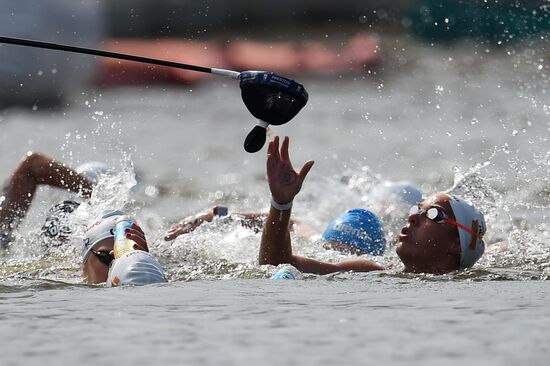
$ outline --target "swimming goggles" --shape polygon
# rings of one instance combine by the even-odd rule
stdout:
[[[114,259],[114,257],[111,253],[110,255],[110,251],[97,251],[91,250],[91,253],[96,256],[96,258],[104,264],[108,266],[110,266],[111,263]]]
[[[479,239],[482,239],[482,237],[476,233],[470,228],[466,226],[451,219],[442,209],[435,207],[431,207],[426,210],[422,209],[419,205],[413,205],[409,211],[409,215],[420,215],[424,214],[429,219],[439,224],[444,223],[449,223],[469,233]]]

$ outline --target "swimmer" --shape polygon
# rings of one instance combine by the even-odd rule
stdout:
[[[82,175],[60,163],[48,157],[38,153],[32,153],[23,160],[14,171],[9,180],[2,190],[0,197],[0,247],[6,248],[13,239],[12,232],[17,228],[24,218],[29,209],[38,186],[43,184],[68,190],[82,195],[87,198],[91,196],[92,190],[92,183]]]
[[[327,249],[337,250],[345,253],[361,255],[363,254],[380,255],[384,253],[386,245],[385,235],[382,222],[374,212],[365,209],[357,208],[345,212],[330,223],[321,236],[323,246]],[[227,208],[222,206],[216,206],[211,210],[184,219],[179,223],[175,224],[165,233],[164,240],[171,241],[183,234],[187,234],[193,231],[205,222],[212,222],[220,218],[238,221],[243,227],[251,229],[257,233],[261,231],[268,215],[267,213],[246,212],[229,213]],[[290,219],[290,230],[300,237],[311,239],[319,236],[319,232],[315,228],[300,220]]]
[[[82,251],[82,272],[85,282],[93,284],[107,283],[107,286],[130,285],[142,285],[166,282],[164,272],[158,261],[150,254],[146,238],[142,229],[135,222],[131,227],[126,229],[126,237],[134,242],[134,250],[115,260],[113,251],[114,241],[114,230],[116,222],[121,216],[128,216],[124,211],[110,210],[102,213],[91,220],[85,230]]]
[[[485,232],[485,224],[483,216],[477,209],[460,199],[446,193],[436,193],[410,209],[407,223],[401,230],[396,251],[404,266],[406,272],[442,274],[473,266],[483,253],[485,246],[482,238]],[[289,140],[286,136],[279,150],[279,138],[275,137],[269,144],[267,158],[267,173],[268,183],[272,196],[270,210],[263,230],[259,254],[259,264],[279,265],[286,263],[294,265],[300,272],[322,274],[344,271],[366,272],[386,269],[390,267],[365,259],[359,259],[333,263],[329,263],[299,256],[293,254],[289,226],[292,205],[295,197],[300,191],[304,180],[314,163],[308,160],[297,173],[292,166],[288,152]]]
[[[383,224],[376,214],[372,211],[360,208],[356,208],[347,211],[340,215],[329,224],[321,236],[323,242],[323,246],[327,249],[337,250],[344,253],[361,255],[366,254],[375,255],[383,255],[386,248],[386,242]]]
[[[228,208],[223,206],[216,206],[206,212],[200,213],[194,216],[186,217],[182,221],[171,226],[164,236],[164,241],[171,241],[183,234],[187,234],[193,231],[206,222],[211,222],[216,219],[222,218],[239,221],[243,227],[249,228],[257,232],[261,231],[267,214],[250,212],[246,213],[229,213]]]
[[[125,212],[117,210],[107,210],[96,216],[89,222],[84,230],[84,236],[82,240],[82,274],[85,282],[92,284],[105,283],[109,286],[128,285],[141,285],[166,282],[163,270],[158,261],[150,254],[146,238],[143,231],[135,221],[130,228],[126,229],[126,237],[134,242],[133,251],[115,260],[113,251],[114,243],[114,231],[117,220],[123,216],[129,216]],[[42,234],[48,239],[50,245],[58,245],[69,240],[74,232],[74,223],[70,219],[71,214],[81,205],[74,201],[66,200],[50,208],[42,229]]]

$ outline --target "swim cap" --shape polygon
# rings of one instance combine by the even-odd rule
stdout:
[[[374,255],[382,255],[385,250],[385,238],[383,224],[376,214],[368,210],[357,208],[347,211],[339,216],[328,225],[325,231],[322,235],[322,239],[326,241],[334,241],[351,246],[363,253]]]
[[[50,238],[54,238],[63,241],[67,240],[73,231],[69,224],[68,216],[79,207],[80,203],[70,200],[66,200],[51,207],[47,214],[45,222],[42,228],[42,234]]]
[[[81,164],[74,170],[78,173],[82,175],[86,178],[93,184],[97,184],[100,176],[109,173],[109,166],[102,162],[95,161],[92,161]]]
[[[82,255],[83,253],[83,259],[82,263],[85,263],[89,256],[92,248],[101,241],[107,238],[114,238],[114,229],[116,220],[121,216],[128,214],[118,210],[108,210],[100,214],[93,219],[87,227],[84,234]]]
[[[394,182],[390,181],[386,181],[373,188],[371,196],[375,199],[386,201],[390,201],[402,203],[409,205],[414,205],[420,203],[422,200],[422,193],[414,184],[408,181],[400,181]]]
[[[270,279],[277,280],[292,280],[301,279],[302,275],[300,271],[293,266],[288,264],[279,269]]]
[[[485,245],[482,238],[485,233],[486,229],[485,221],[483,215],[475,207],[463,200],[448,194],[451,207],[455,216],[456,222],[470,229],[479,236],[476,237],[461,227],[457,227],[461,246],[461,253],[460,264],[461,268],[467,268],[473,266],[478,259],[483,255],[485,249]]]
[[[123,285],[131,285],[135,286],[167,282],[165,275],[160,264],[150,253],[140,250],[136,250],[127,253],[112,263],[107,280],[107,287],[113,287]]]

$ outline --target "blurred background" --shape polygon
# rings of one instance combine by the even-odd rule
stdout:
[[[523,44],[527,40],[545,40],[550,26],[547,1],[480,0],[466,1],[461,0],[327,1],[304,0],[300,1],[281,0],[273,4],[243,0],[223,1],[206,0],[201,2],[180,0],[139,1],[126,0],[114,1],[99,0],[93,1],[46,0],[42,2],[5,0],[1,5],[0,33],[5,35],[107,49],[211,66],[232,67],[241,70],[249,66],[267,66],[276,71],[294,74],[308,72],[318,74],[340,75],[354,73],[364,77],[375,65],[378,72],[399,72],[407,62],[400,49],[406,41],[449,47],[465,40],[475,41],[475,46],[496,51]],[[2,105],[25,104],[46,106],[73,99],[73,94],[84,87],[157,82],[195,83],[204,79],[204,75],[172,70],[152,71],[150,67],[106,59],[94,61],[91,57],[2,45],[0,51],[2,62],[0,66],[1,100]]]

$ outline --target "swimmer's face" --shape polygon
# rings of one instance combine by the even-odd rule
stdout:
[[[86,262],[83,266],[83,275],[87,283],[97,284],[102,283],[107,281],[109,269],[108,265],[100,261],[98,257],[94,254],[90,254]],[[113,250],[114,240],[113,238],[106,238],[94,246],[93,250],[96,252],[104,252],[108,253]]]
[[[459,269],[460,255],[460,241],[457,227],[447,222],[439,223],[426,217],[426,210],[432,207],[440,209],[453,220],[455,219],[448,196],[442,193],[438,193],[428,198],[420,204],[421,212],[409,215],[406,225],[402,228],[397,246],[395,250],[405,266],[405,271],[433,273],[439,274],[446,273]]]

